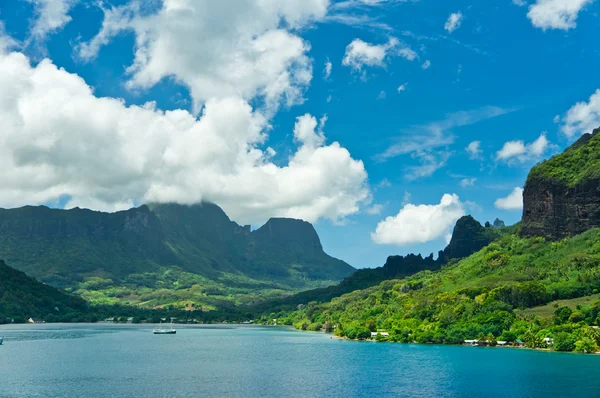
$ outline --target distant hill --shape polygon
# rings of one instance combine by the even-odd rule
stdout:
[[[496,237],[500,236],[499,229],[485,228],[470,215],[457,220],[451,240],[447,247],[438,253],[438,258],[434,259],[434,254],[424,258],[420,255],[410,254],[406,256],[389,256],[384,266],[372,269],[360,269],[346,278],[337,285],[298,293],[292,296],[264,303],[258,306],[259,311],[267,309],[277,310],[283,308],[293,308],[300,304],[305,304],[312,301],[323,302],[353,291],[363,289],[377,285],[386,280],[403,278],[425,270],[437,270],[449,262],[471,255],[486,246]]]
[[[600,226],[600,127],[591,134],[586,134],[561,154],[534,167],[528,176],[523,195],[524,207],[521,234],[525,236],[542,236],[553,239],[560,239],[578,234],[593,228]]]
[[[60,288],[80,289],[86,298],[108,304],[127,298],[126,302],[132,304],[144,302],[151,306],[182,300],[194,303],[193,297],[203,297],[202,305],[223,301],[247,301],[255,299],[252,295],[259,291],[281,296],[289,292],[334,284],[354,271],[353,267],[326,254],[312,225],[303,221],[291,219],[273,219],[257,230],[251,231],[250,226],[241,226],[230,220],[220,207],[209,202],[197,205],[153,204],[115,213],[105,213],[82,209],[63,210],[29,206],[10,210],[0,209],[0,256],[16,268],[41,281]],[[160,289],[166,289],[162,295],[149,295]],[[102,298],[94,293],[103,290]]]
[[[41,283],[19,271],[8,266],[0,259],[0,323],[17,322],[23,322],[30,318],[52,321],[70,321],[81,318],[87,311],[88,307],[86,302],[78,297],[69,295],[50,286]]]

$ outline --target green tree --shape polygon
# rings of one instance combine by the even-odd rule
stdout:
[[[565,306],[561,307],[559,307],[554,313],[554,323],[558,325],[563,324],[567,321],[573,312],[569,307]]]
[[[575,343],[575,352],[586,353],[594,353],[598,348],[598,347],[595,340],[589,337],[583,337]]]
[[[570,352],[574,350],[576,341],[574,336],[569,333],[561,332],[555,335],[554,342],[554,349],[557,351],[561,351]]]

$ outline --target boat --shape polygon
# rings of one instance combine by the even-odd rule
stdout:
[[[160,327],[157,329],[153,329],[153,333],[156,334],[176,334],[176,330],[173,327],[173,318],[171,318],[171,322],[170,329],[164,329]],[[162,326],[162,321],[161,324]]]

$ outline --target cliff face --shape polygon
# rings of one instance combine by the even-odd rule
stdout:
[[[593,134],[586,134],[563,153],[533,168],[527,180],[524,190],[523,202],[524,206],[521,232],[522,236],[541,236],[551,239],[558,239],[579,234],[591,228],[600,227],[600,129],[596,129]]]

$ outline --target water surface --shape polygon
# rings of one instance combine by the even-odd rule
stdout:
[[[5,345],[0,346],[0,397],[205,397],[220,396],[251,397],[390,397],[395,396],[418,397],[563,397],[567,396],[600,397],[600,355],[590,356],[542,352],[521,349],[462,347],[355,342],[331,339],[329,335],[296,331],[284,328],[265,327],[179,326],[177,335],[152,335],[152,325],[13,325],[0,327],[0,336],[5,336]]]

